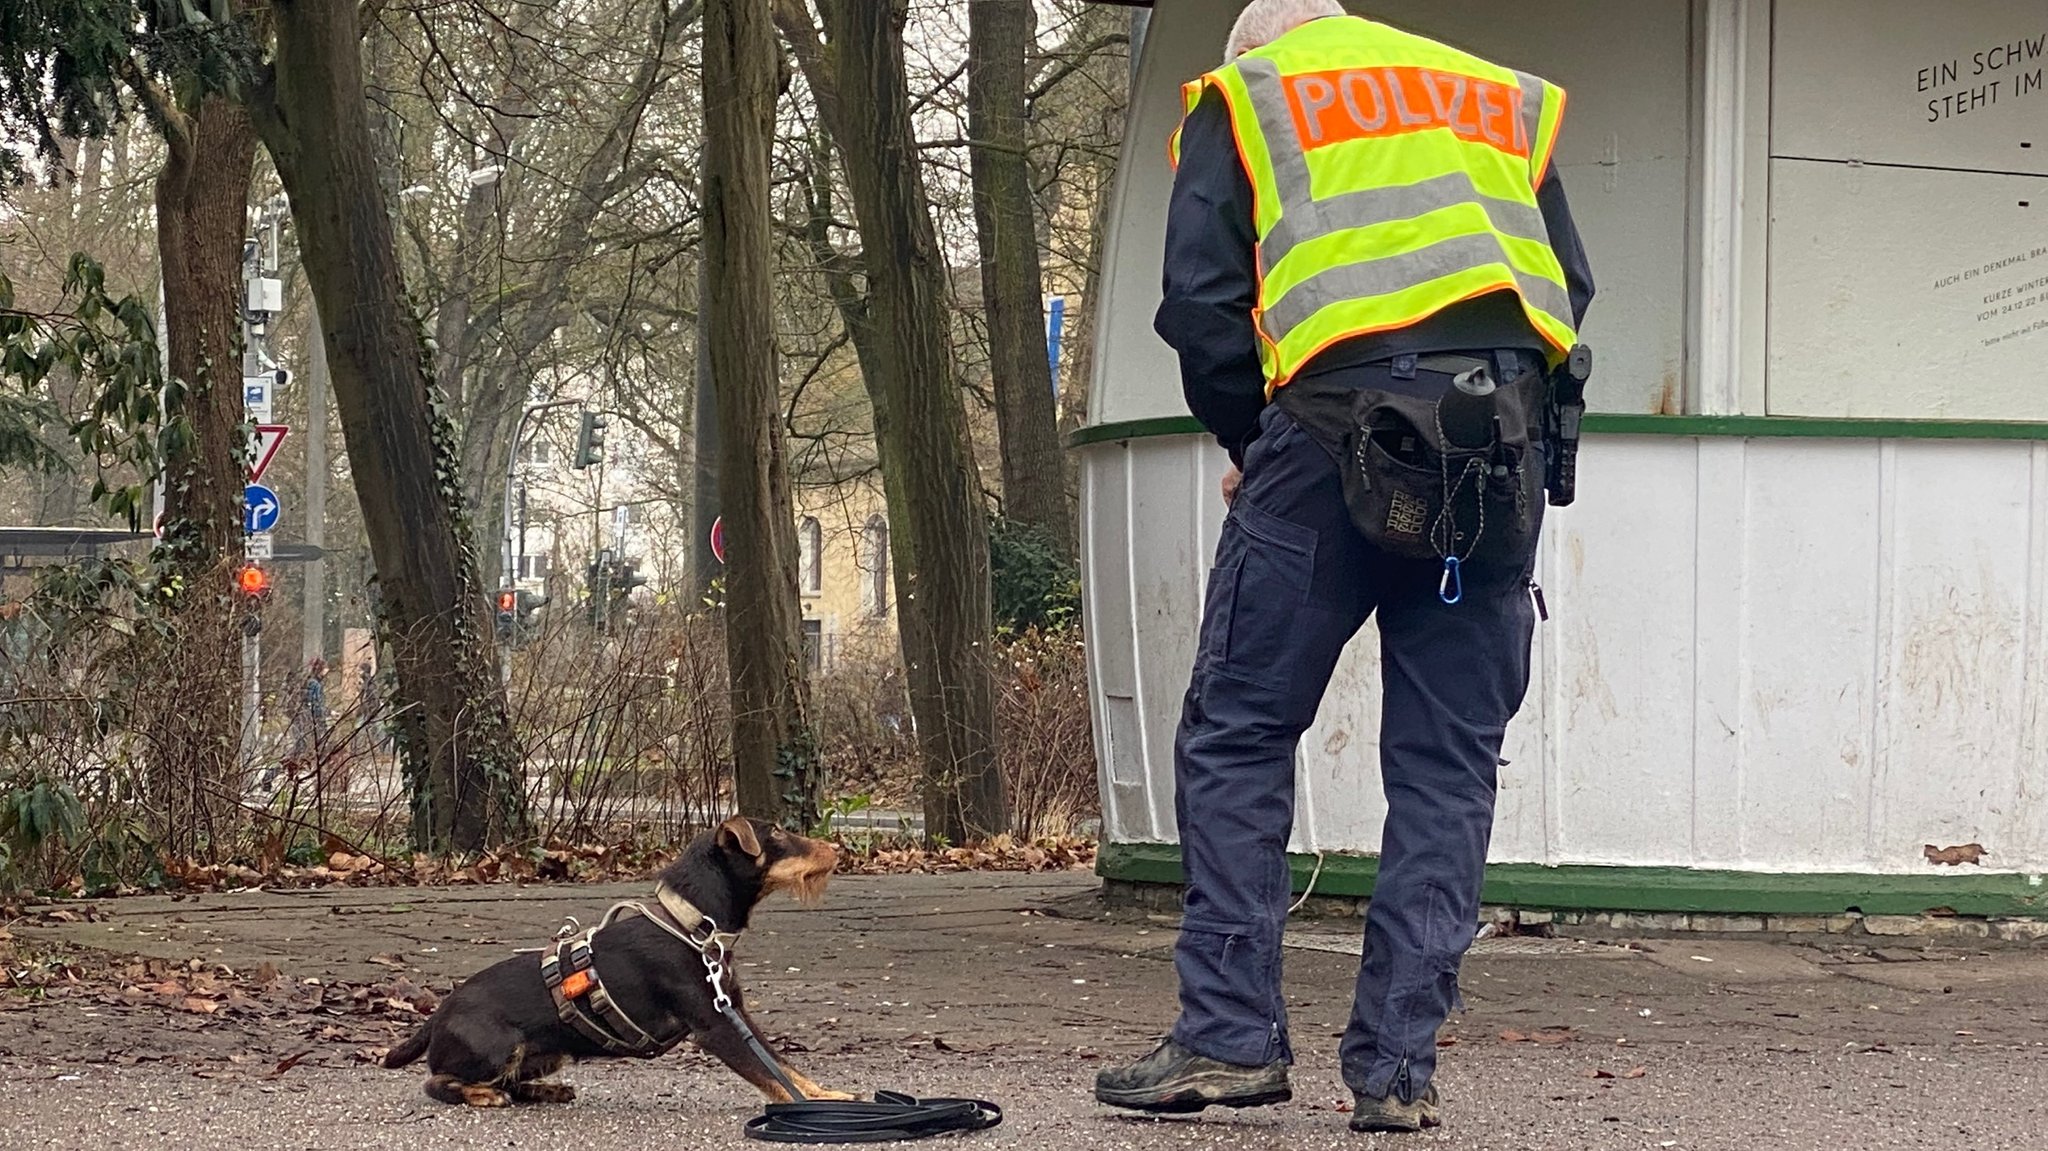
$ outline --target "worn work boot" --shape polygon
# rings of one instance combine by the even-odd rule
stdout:
[[[1151,1113],[1193,1113],[1212,1105],[1240,1108],[1282,1103],[1292,1099],[1286,1064],[1278,1059],[1261,1067],[1228,1064],[1198,1055],[1167,1039],[1148,1056],[1133,1063],[1104,1070],[1097,1077],[1095,1096],[1103,1104]]]
[[[1353,1115],[1349,1123],[1350,1131],[1359,1132],[1409,1133],[1441,1125],[1440,1103],[1436,1088],[1432,1083],[1413,1103],[1405,1103],[1394,1093],[1378,1099],[1356,1094]]]

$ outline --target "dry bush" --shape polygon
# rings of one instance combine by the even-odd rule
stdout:
[[[826,770],[827,802],[859,796],[884,809],[917,809],[919,768],[912,723],[902,685],[899,659],[893,645],[861,648],[841,657],[830,669],[812,682],[812,713]]]
[[[1028,629],[994,643],[999,759],[1011,801],[1013,834],[1021,841],[1091,832],[1100,811],[1084,648],[1078,628]],[[843,660],[813,684],[813,708],[828,769],[828,801],[861,796],[879,808],[916,810],[919,806],[919,763],[906,708],[901,700],[895,655],[890,652]],[[893,729],[882,717],[902,715],[901,725]]]
[[[329,677],[326,713],[315,718],[306,705],[303,669],[271,676],[253,758],[195,753],[212,730],[180,704],[193,695],[240,702],[239,632],[204,635],[204,628],[238,629],[235,617],[180,620],[180,631],[153,613],[145,570],[107,560],[46,575],[38,592],[0,612],[0,886],[101,890],[191,877],[221,883],[317,872],[339,857],[388,877],[425,876],[410,850],[411,806],[387,731],[389,681],[343,690]],[[730,811],[729,709],[722,628],[717,616],[638,606],[607,634],[594,634],[574,605],[555,611],[511,653],[508,694],[525,766],[520,781],[528,806],[527,832],[496,856],[549,871],[548,853],[596,845],[677,844]],[[1014,841],[1028,845],[1092,833],[1097,804],[1084,655],[1077,630],[1027,631],[995,643],[1001,759],[1012,801]],[[813,684],[813,711],[838,808],[917,809],[919,772],[913,733],[893,652],[844,660]]]
[[[997,644],[999,759],[1009,793],[1014,834],[1026,843],[1044,837],[1087,834],[1099,817],[1099,797],[1083,640],[1077,628],[1057,628],[1044,631],[1033,629]]]
[[[541,625],[539,635],[514,651],[509,691],[513,725],[521,743],[530,823],[536,840],[559,843],[610,842],[625,831],[658,842],[677,842],[711,821],[730,804],[729,706],[722,625],[713,617],[653,607],[636,607],[606,635],[598,635],[568,608]]]

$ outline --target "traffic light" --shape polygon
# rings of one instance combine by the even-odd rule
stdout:
[[[518,619],[519,593],[514,589],[506,588],[498,591],[495,598],[496,608],[495,620],[497,637],[500,642],[510,642],[515,638]]]
[[[268,598],[271,587],[271,574],[257,563],[245,563],[236,569],[233,576],[233,586],[238,607],[242,609],[242,629],[245,636],[254,637],[261,632],[263,625],[261,609]]]
[[[270,575],[263,567],[254,563],[243,564],[236,572],[234,579],[236,589],[246,602],[260,603],[266,598],[271,586]]]
[[[586,410],[582,414],[579,429],[577,448],[573,463],[575,469],[580,470],[602,461],[604,442],[604,432],[607,422],[606,417],[600,413]]]

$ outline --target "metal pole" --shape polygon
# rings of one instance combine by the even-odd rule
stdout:
[[[240,757],[244,771],[254,770],[260,727],[260,671],[261,661],[260,630],[244,626],[241,655],[243,692],[240,740]],[[243,343],[243,376],[250,376],[261,370],[262,356],[249,298],[252,285],[262,275],[261,232],[262,225],[259,218],[258,235],[244,242],[244,290],[238,311],[241,318]]]
[[[160,375],[163,381],[158,395],[160,420],[167,403],[170,374],[166,289],[164,278],[160,273],[156,333],[158,343]],[[160,530],[166,502],[165,476],[161,473],[152,480],[152,532]]]
[[[311,307],[311,328],[307,340],[309,367],[307,384],[308,426],[305,541],[316,551],[304,568],[301,666],[309,666],[314,657],[324,660],[326,598],[324,544],[327,474],[327,409],[329,370],[321,318],[316,300]]]
[[[527,530],[529,518],[528,497],[528,486],[523,479],[519,486],[517,549],[517,557],[514,569],[515,577],[518,577],[518,569],[526,556]]]

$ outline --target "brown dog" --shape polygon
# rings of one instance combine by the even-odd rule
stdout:
[[[424,1091],[437,1100],[474,1106],[502,1106],[512,1102],[569,1102],[575,1091],[566,1084],[538,1082],[573,1059],[619,1057],[561,1017],[538,955],[524,952],[478,972],[455,989],[426,1024],[386,1056],[385,1067],[398,1069],[426,1054],[430,1072]],[[775,1101],[789,1102],[788,1094],[726,1016],[717,1011],[702,955],[648,918],[630,914],[599,929],[589,943],[596,981],[622,1012],[655,1041],[646,1049],[626,1053],[642,1057],[662,1054],[688,1037]],[[763,821],[734,817],[693,841],[661,875],[660,882],[728,934],[743,931],[757,902],[784,889],[807,903],[820,898],[838,857],[832,845],[790,833]],[[825,1090],[783,1062],[788,1077],[808,1098],[846,1100],[854,1096]],[[728,958],[722,983],[735,1009],[757,1033]],[[561,985],[584,987],[575,975]]]

